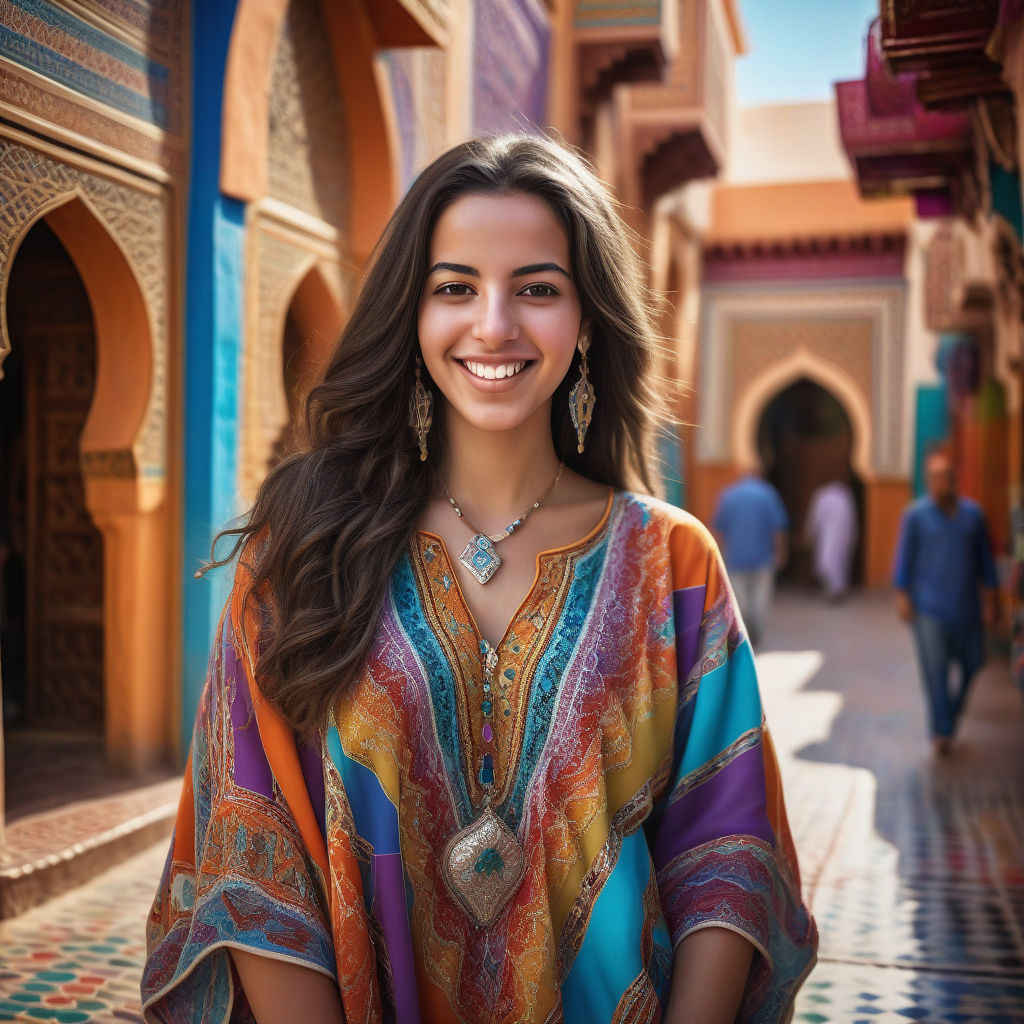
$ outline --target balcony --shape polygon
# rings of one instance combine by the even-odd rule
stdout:
[[[915,89],[918,98],[927,108],[960,104],[977,96],[1003,92],[1006,88],[1001,76],[1001,67],[988,56],[990,42],[1001,21],[1001,7],[1013,6],[996,0],[973,0],[973,2],[941,5],[921,0],[890,0],[882,4],[879,25],[880,51],[895,73],[916,73]]]
[[[687,0],[679,5],[675,54],[662,81],[638,83],[615,91],[615,120],[621,134],[620,142],[633,155],[632,166],[639,170],[625,198],[628,203],[649,207],[656,197],[690,180],[715,176],[724,164],[727,135],[727,99],[730,89],[731,63],[743,44],[733,25],[724,23],[718,16],[718,6],[711,0]]]
[[[585,117],[600,103],[608,98],[615,84],[659,80],[671,58],[675,36],[675,0],[576,0],[574,15],[574,31],[579,72],[580,108]]]

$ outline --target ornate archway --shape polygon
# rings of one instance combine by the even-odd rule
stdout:
[[[0,138],[5,167],[0,187],[11,186],[0,227],[0,361],[11,347],[6,320],[6,294],[10,268],[23,238],[44,217],[75,265],[92,307],[98,360],[95,391],[79,444],[87,512],[103,536],[104,732],[108,760],[116,769],[138,774],[166,759],[174,720],[168,699],[170,691],[168,608],[165,403],[167,338],[168,220],[162,190],[114,172],[100,173],[99,167],[77,167],[28,148],[20,139]]]
[[[240,487],[244,498],[251,499],[273,460],[278,445],[291,420],[295,398],[288,391],[290,385],[307,386],[336,341],[344,321],[343,282],[338,266],[304,253],[299,246],[271,233],[259,236],[259,264],[264,265],[264,287],[259,291],[257,308],[252,313],[254,321],[248,333],[255,342],[246,354],[243,423],[244,442],[240,467]],[[268,263],[277,273],[266,272]]]
[[[736,465],[747,467],[758,466],[760,459],[757,444],[758,424],[772,399],[787,387],[802,379],[813,381],[838,398],[850,420],[853,437],[851,464],[865,482],[873,477],[871,462],[872,425],[870,409],[859,387],[838,368],[805,349],[799,349],[761,374],[739,397],[734,407],[732,442],[733,459]]]

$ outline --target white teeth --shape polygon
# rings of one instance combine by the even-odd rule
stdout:
[[[503,379],[513,376],[522,370],[526,364],[526,360],[505,364],[501,364],[496,366],[472,361],[463,361],[466,368],[475,376],[486,380]]]

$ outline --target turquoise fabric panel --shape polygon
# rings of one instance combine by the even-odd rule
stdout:
[[[397,810],[383,789],[375,773],[365,766],[349,757],[345,752],[337,729],[332,724],[327,735],[327,745],[329,756],[341,776],[354,819],[356,830],[372,847],[375,855],[400,854],[399,820]]]
[[[561,989],[565,1024],[589,1024],[611,1021],[622,995],[644,968],[640,955],[645,912],[639,895],[647,888],[652,867],[643,829],[624,838],[618,860],[595,902],[583,943]]]
[[[989,161],[989,179],[993,214],[1002,217],[1011,227],[1019,244],[1024,238],[1024,209],[1022,205],[1021,180],[1019,172],[1007,170],[995,161]]]
[[[761,725],[762,711],[753,655],[748,641],[744,640],[723,663],[702,677],[694,703],[693,718],[679,773],[680,779],[709,761],[729,746],[744,733]]]

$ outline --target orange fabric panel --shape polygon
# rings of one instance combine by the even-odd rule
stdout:
[[[195,865],[195,833],[194,800],[192,773],[192,755],[190,750],[185,768],[183,786],[178,808],[174,832],[173,860]]]

